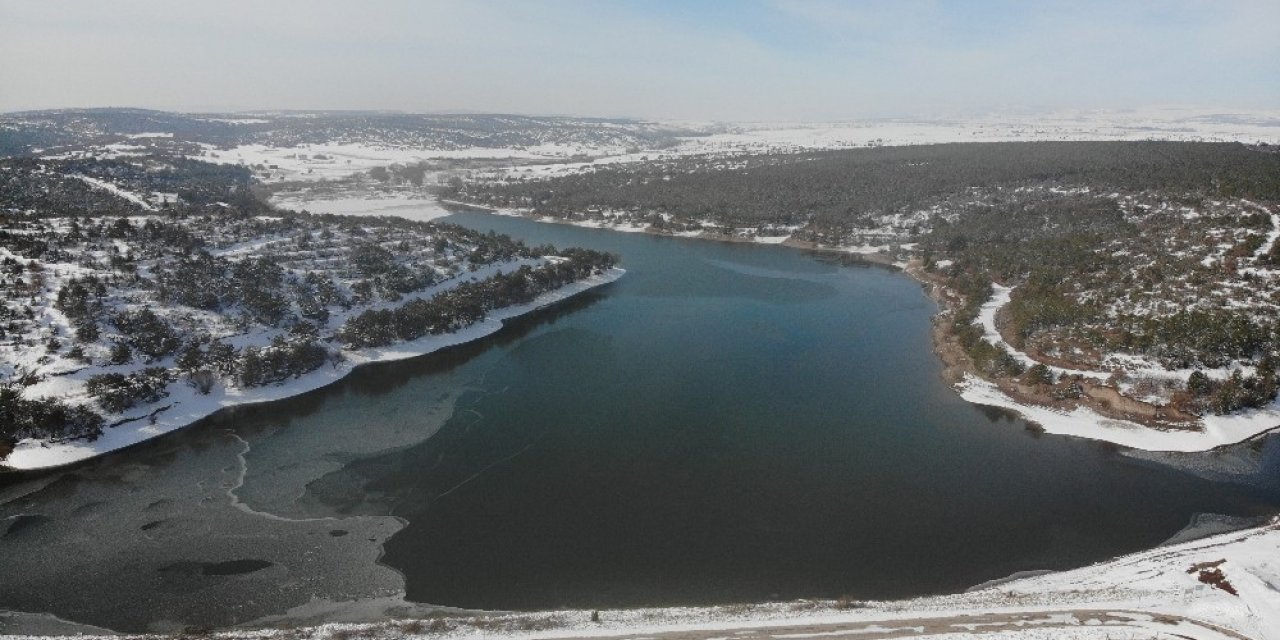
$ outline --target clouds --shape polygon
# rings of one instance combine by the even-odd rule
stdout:
[[[278,1],[167,2],[159,0],[32,2],[0,1],[0,110],[60,106],[128,105],[180,109],[313,108],[458,109],[712,119],[823,119],[990,108],[1013,104],[1082,107],[1124,107],[1158,103],[1188,103],[1248,107],[1280,105],[1280,46],[1269,30],[1280,24],[1280,2],[998,2],[779,0],[771,2],[584,0],[433,2]]]

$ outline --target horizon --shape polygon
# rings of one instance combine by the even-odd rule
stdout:
[[[309,114],[328,115],[369,115],[511,117],[645,122],[698,125],[828,125],[899,122],[903,123],[942,124],[947,122],[976,123],[987,118],[1004,118],[1014,120],[1025,118],[1093,115],[1104,119],[1122,115],[1147,116],[1159,114],[1176,114],[1181,117],[1210,118],[1216,116],[1260,116],[1277,121],[1275,126],[1280,126],[1280,108],[1237,108],[1209,105],[1154,104],[1123,108],[1076,109],[1070,108],[1016,108],[955,113],[913,114],[825,119],[734,120],[659,118],[620,114],[562,113],[537,113],[464,109],[419,110],[397,109],[291,108],[287,109],[245,108],[226,110],[192,108],[176,109],[134,105],[108,105],[65,107],[44,107],[6,111],[0,111],[0,116],[21,116],[31,114],[89,112],[144,112],[194,117],[203,116],[283,116]]]

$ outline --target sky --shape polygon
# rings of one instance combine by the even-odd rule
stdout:
[[[1060,109],[1122,109],[1175,105],[1245,110],[1280,108],[1280,0],[1087,0],[1067,1],[971,0],[461,0],[456,2],[397,0],[0,0],[0,111],[66,107],[131,106],[186,111],[286,109],[366,109],[564,114],[698,120],[829,120]]]

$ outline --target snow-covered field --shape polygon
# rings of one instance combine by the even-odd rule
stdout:
[[[377,167],[399,164],[408,165],[430,160],[447,159],[475,159],[536,160],[555,161],[581,155],[608,155],[619,151],[610,147],[596,148],[584,146],[546,145],[522,148],[423,149],[375,144],[332,143],[328,144],[308,144],[290,147],[273,147],[260,144],[245,145],[226,150],[206,145],[203,154],[193,157],[210,162],[241,165],[254,168],[256,177],[267,182],[334,180]]]
[[[747,150],[755,152],[943,143],[1051,140],[1148,140],[1217,141],[1254,143],[1263,142],[1274,143],[1280,140],[1280,111],[1267,111],[1247,114],[1224,114],[1206,109],[1165,108],[1134,111],[1069,111],[1040,114],[993,114],[948,120],[902,119],[839,123],[749,123],[730,126],[728,132],[688,139],[681,149],[708,152]]]
[[[561,175],[604,164],[630,162],[685,155],[731,155],[866,147],[975,142],[1147,140],[1200,141],[1280,144],[1280,110],[1228,115],[1207,109],[1168,108],[1126,112],[1084,111],[1012,115],[995,114],[947,120],[910,119],[814,123],[775,122],[720,124],[703,123],[702,128],[716,132],[706,136],[682,138],[674,148],[599,158],[589,162],[526,166],[513,169],[512,174],[534,177]]]
[[[399,193],[390,195],[368,194],[327,198],[318,197],[314,198],[298,195],[271,199],[271,203],[279,207],[301,211],[305,210],[311,213],[362,216],[374,216],[391,215],[418,221],[429,221],[449,215],[451,212],[441,206],[436,199],[416,194]]]
[[[615,268],[606,273],[577,282],[539,296],[531,303],[504,308],[493,312],[483,321],[457,332],[423,338],[382,348],[344,351],[345,361],[335,366],[326,366],[297,378],[282,383],[246,389],[220,387],[205,396],[186,385],[173,385],[170,394],[162,403],[171,407],[157,416],[154,423],[141,419],[105,430],[102,436],[91,442],[81,440],[52,443],[30,439],[20,441],[3,464],[15,469],[29,469],[59,466],[132,445],[188,425],[225,407],[275,400],[295,395],[327,385],[344,377],[358,365],[414,357],[484,337],[501,329],[503,321],[554,303],[591,288],[611,282],[625,274],[624,270]],[[479,277],[488,272],[480,271],[472,276]]]
[[[952,119],[909,119],[806,123],[784,122],[740,123],[657,123],[709,133],[680,138],[675,146],[661,149],[625,149],[616,145],[548,144],[515,148],[430,149],[379,144],[333,143],[280,147],[252,144],[223,150],[207,144],[198,159],[255,167],[255,175],[267,182],[334,180],[376,167],[444,159],[522,160],[520,164],[497,171],[534,178],[577,172],[603,164],[636,162],[685,155],[719,155],[963,142],[1141,140],[1220,141],[1280,144],[1280,110],[1228,114],[1210,109],[1167,108],[1136,111],[1080,111],[1039,114],[994,114]],[[589,157],[588,161],[569,161],[579,157]]]

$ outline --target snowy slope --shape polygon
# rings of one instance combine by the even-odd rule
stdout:
[[[152,421],[139,419],[105,430],[102,436],[92,442],[83,440],[54,443],[29,438],[18,443],[2,465],[17,469],[30,469],[60,466],[132,445],[186,426],[225,407],[275,400],[292,396],[330,384],[344,377],[360,364],[398,360],[426,354],[451,346],[482,338],[501,329],[504,320],[522,315],[617,279],[626,271],[615,268],[603,274],[582,280],[543,294],[530,303],[495,310],[483,321],[456,332],[425,336],[414,341],[398,343],[387,347],[343,352],[345,360],[336,366],[325,366],[302,376],[282,383],[245,389],[220,386],[207,395],[200,395],[189,385],[173,385],[169,396],[160,403],[169,408]],[[485,276],[484,270],[471,274],[473,278]]]

